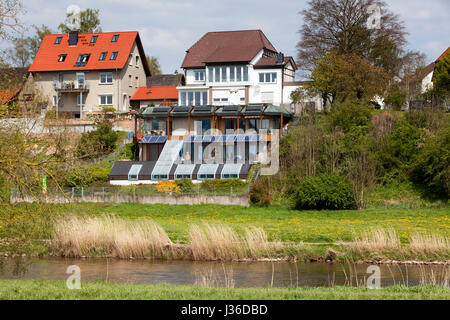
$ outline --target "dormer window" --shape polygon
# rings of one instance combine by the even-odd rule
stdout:
[[[114,34],[116,35],[113,35],[111,42],[117,42],[119,37],[119,34]]]
[[[106,59],[107,53],[108,52],[102,52],[100,56],[99,61],[104,61]]]
[[[75,65],[75,67],[84,67],[88,61],[90,56],[90,54],[80,54],[77,61]]]
[[[93,44],[95,44],[98,38],[98,35],[93,35],[91,38],[91,39],[90,43]]]
[[[110,59],[111,60],[116,60],[118,53],[119,52],[112,52]]]
[[[58,62],[64,62],[66,58],[67,55],[65,54],[60,54],[58,60]]]
[[[55,41],[54,44],[60,45],[59,44],[61,43],[62,37],[60,36],[58,36]]]

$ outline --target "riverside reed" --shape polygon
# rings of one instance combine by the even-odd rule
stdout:
[[[189,259],[199,261],[224,260],[296,259],[305,260],[317,260],[317,256],[321,256],[321,260],[365,260],[372,259],[377,260],[390,259],[409,260],[418,257],[442,261],[448,260],[450,256],[449,239],[443,236],[412,236],[410,244],[402,244],[394,229],[377,229],[357,237],[349,244],[338,245],[333,248],[325,245],[320,252],[314,252],[313,246],[292,242],[269,242],[265,231],[260,228],[252,227],[245,228],[241,233],[226,225],[205,223],[201,224],[192,224],[189,228],[189,242],[185,244],[173,243],[162,227],[152,219],[131,220],[110,216],[95,217],[85,216],[73,216],[57,220],[52,245],[54,251],[61,255],[73,257],[88,256],[103,256],[123,258]]]

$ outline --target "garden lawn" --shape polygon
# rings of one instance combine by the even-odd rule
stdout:
[[[65,281],[21,280],[0,280],[0,299],[12,300],[16,299],[27,300],[62,300],[96,299],[107,300],[111,299],[168,300],[206,300],[210,299],[217,300],[304,300],[314,299],[327,300],[339,299],[352,300],[378,300],[437,299],[450,300],[450,289],[446,288],[429,286],[405,287],[398,286],[385,288],[378,290],[371,290],[364,287],[296,288],[215,288],[181,285],[170,285],[166,284],[150,285],[103,282],[82,282],[80,290],[68,290]]]
[[[178,242],[186,242],[189,224],[205,222],[229,224],[239,230],[246,226],[261,226],[267,233],[270,241],[278,240],[285,241],[324,242],[351,241],[357,235],[380,227],[385,228],[392,227],[397,231],[403,242],[407,241],[409,236],[414,233],[448,235],[450,228],[450,208],[431,209],[427,208],[419,209],[380,209],[329,211],[301,211],[291,210],[280,206],[258,207],[247,207],[212,205],[155,205],[133,204],[107,204],[84,203],[78,204],[53,205],[55,210],[58,214],[83,214],[94,215],[113,214],[119,217],[135,219],[149,217],[160,223],[172,240]]]

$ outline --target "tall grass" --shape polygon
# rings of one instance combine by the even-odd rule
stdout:
[[[435,255],[439,255],[448,256],[450,253],[450,238],[436,234],[425,235],[416,233],[410,237],[410,247],[412,252],[420,254]]]
[[[384,229],[382,228],[378,228],[368,232],[362,233],[362,235],[354,238],[356,239],[351,244],[351,248],[355,251],[359,253],[363,254],[367,252],[378,252],[386,250],[396,250],[400,248],[401,244],[400,239],[395,230],[391,228]]]
[[[112,256],[122,258],[145,258],[150,256],[157,257],[164,257],[168,254],[167,249],[172,243],[163,229],[156,223],[150,219],[135,221],[120,219],[112,216],[96,217],[73,217],[58,220],[55,225],[53,244],[59,249],[62,254],[66,256],[80,256],[99,255]]]

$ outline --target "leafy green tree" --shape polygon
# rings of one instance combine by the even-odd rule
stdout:
[[[433,88],[437,96],[441,99],[445,99],[449,96],[450,92],[450,55],[448,54],[434,65],[435,67],[432,80],[433,82]]]
[[[19,67],[25,67],[30,65],[33,61],[33,57],[31,51],[30,42],[30,38],[22,36],[12,39],[13,47],[7,50],[6,54],[8,61],[10,61],[12,66]]]
[[[35,31],[35,35],[31,37],[28,39],[29,43],[28,45],[30,52],[31,57],[34,59],[45,36],[49,34],[52,34],[53,32],[50,28],[44,25],[39,26],[33,25],[33,27]]]
[[[155,75],[162,74],[162,72],[160,64],[158,58],[153,56],[146,56],[146,59],[150,69],[152,75]]]
[[[80,12],[80,33],[95,33],[103,31],[100,26],[99,9],[93,9],[89,8]],[[67,24],[64,22],[57,27],[63,33],[67,33],[72,31]],[[67,18],[71,18],[71,14],[67,14]]]
[[[114,131],[110,122],[106,121],[102,121],[96,124],[96,130],[87,133],[83,133],[78,143],[77,150],[77,156],[84,158],[94,158],[113,152],[117,147],[117,143],[119,138],[118,133]]]

